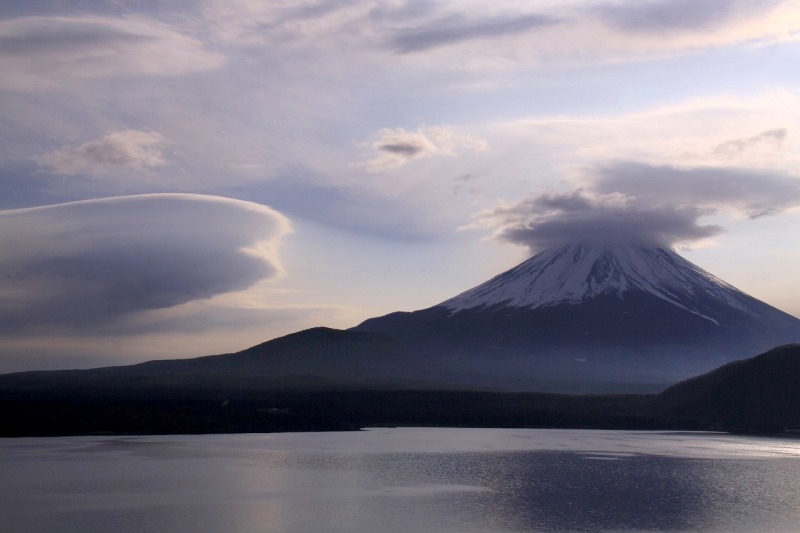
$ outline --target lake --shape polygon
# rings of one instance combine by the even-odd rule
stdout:
[[[581,531],[797,531],[800,526],[800,444],[799,440],[706,433],[513,429],[377,428],[356,432],[180,436],[80,437],[0,439],[0,514],[3,531],[16,532],[302,532]]]

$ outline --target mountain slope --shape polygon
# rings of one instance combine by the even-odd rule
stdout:
[[[408,313],[395,313],[363,322],[354,330],[387,333],[425,353],[441,365],[459,369],[461,375],[472,375],[471,383],[510,389],[574,392],[654,391],[729,361],[784,343],[800,341],[800,320],[743,293],[666,249],[631,244],[575,244],[546,250],[493,279],[429,309]]]
[[[599,245],[579,244],[546,250],[508,271],[477,287],[439,304],[453,311],[499,305],[534,309],[563,304],[576,304],[604,294],[623,295],[628,292],[639,291],[650,294],[714,322],[714,318],[703,315],[711,302],[735,308],[754,315],[764,311],[764,305],[667,249],[631,245],[609,244]]]
[[[54,386],[76,389],[93,389],[142,390],[168,387],[173,389],[244,390],[309,389],[351,387],[370,383],[388,386],[401,383],[411,383],[410,379],[420,377],[414,364],[406,365],[407,360],[401,346],[385,334],[343,331],[326,328],[313,328],[272,340],[236,353],[185,359],[151,361],[134,365],[81,370],[55,371],[39,371],[0,375],[0,391],[9,390],[45,391]]]
[[[751,359],[732,362],[708,373],[677,384],[663,391],[658,398],[662,414],[682,419],[692,419],[730,429],[741,428],[774,430],[780,428],[800,428],[800,389],[798,381],[800,377],[800,344],[779,346]]]

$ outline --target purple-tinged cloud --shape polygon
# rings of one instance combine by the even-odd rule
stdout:
[[[223,63],[223,57],[218,54],[205,50],[201,42],[166,24],[142,17],[115,18],[94,16],[72,17],[29,16],[9,19],[0,21],[0,70],[4,73],[0,78],[0,87],[17,91],[58,89],[71,80],[92,79],[114,76],[134,76],[147,75],[172,76],[217,68]]]
[[[543,27],[551,26],[560,23],[558,19],[547,16],[534,14],[500,17],[478,20],[473,20],[459,16],[452,16],[447,18],[428,22],[425,26],[403,29],[392,37],[389,44],[390,48],[401,54],[405,54],[425,51],[446,46],[451,44],[482,39],[488,39],[523,33]]]
[[[649,208],[613,195],[607,197],[591,195],[579,190],[568,194],[546,194],[528,198],[514,205],[497,207],[479,215],[483,221],[498,227],[496,237],[503,241],[526,246],[535,251],[567,243],[582,242],[596,242],[617,243],[632,242],[646,245],[671,246],[676,243],[689,242],[713,236],[722,231],[718,226],[698,224],[698,219],[707,212],[701,209],[689,207],[671,208]]]
[[[289,221],[277,212],[263,205],[218,197],[177,194],[157,194],[111,198],[0,212],[0,331],[7,333],[50,333],[69,330],[74,333],[113,330],[115,326],[149,311],[164,309],[226,293],[244,290],[261,281],[277,277],[282,271],[276,248],[280,240],[290,229]]]
[[[111,133],[97,140],[90,141],[75,147],[67,148],[42,155],[37,160],[39,164],[46,167],[56,174],[67,175],[87,174],[93,176],[99,176],[121,170],[139,170],[157,167],[166,164],[161,150],[166,142],[163,136],[153,131],[125,130]]]
[[[757,2],[752,0],[646,0],[642,1],[608,3],[592,8],[608,26],[624,32],[645,33],[666,33],[693,32],[712,29],[725,25],[735,16],[749,16],[760,15],[781,3],[784,0],[761,0]]]
[[[789,208],[800,206],[800,178],[769,171],[705,167],[683,168],[626,161],[614,161],[601,164],[588,171],[584,186],[571,192],[533,195],[514,204],[498,206],[477,215],[477,225],[494,228],[497,239],[526,246],[533,251],[569,242],[633,242],[670,247],[712,237],[723,231],[720,226],[702,223],[702,218],[723,210],[754,218],[778,213]]]
[[[387,128],[379,130],[376,134],[377,140],[363,146],[369,148],[378,154],[363,164],[369,172],[382,172],[395,169],[403,166],[412,160],[430,157],[437,155],[446,155],[453,156],[462,151],[473,152],[479,152],[486,149],[487,145],[485,141],[455,131],[447,126],[421,127],[415,131],[408,131],[403,128]]]
[[[626,161],[613,161],[598,165],[590,172],[591,188],[599,194],[610,194],[619,193],[636,199],[644,205],[688,205],[714,209],[719,208],[731,209],[753,218],[782,211],[800,204],[800,178],[774,171],[754,169],[739,169],[712,167],[680,167],[668,165],[655,165]]]
[[[719,144],[714,149],[712,154],[725,157],[734,157],[744,152],[762,147],[781,148],[788,134],[786,127],[768,130],[756,135],[748,137],[729,140]]]

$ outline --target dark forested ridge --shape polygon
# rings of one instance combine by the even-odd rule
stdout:
[[[639,395],[614,394],[580,395],[431,389],[425,382],[395,382],[360,384],[356,380],[324,381],[301,373],[307,369],[289,366],[286,374],[274,373],[274,362],[268,366],[262,359],[281,359],[310,347],[305,336],[298,344],[290,339],[276,346],[267,343],[241,353],[182,361],[162,361],[130,366],[78,371],[31,372],[0,375],[0,436],[49,435],[211,433],[348,430],[374,425],[647,429],[713,429],[775,433],[800,426],[800,345],[784,345],[751,359],[734,362],[666,389],[661,394]],[[359,368],[383,364],[376,353],[391,353],[396,347],[390,339],[380,336],[351,337],[328,329],[313,332],[333,342],[333,352],[356,346],[362,349],[361,356],[349,349],[341,352],[357,377]]]

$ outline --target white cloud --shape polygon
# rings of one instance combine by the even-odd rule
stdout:
[[[93,16],[73,17],[32,16],[0,20],[0,71],[4,72],[0,80],[0,88],[15,91],[43,90],[60,88],[74,81],[115,76],[171,76],[218,68],[223,62],[223,56],[206,50],[201,42],[168,25],[142,17],[114,18]]]
[[[383,172],[401,167],[413,160],[426,158],[438,155],[454,156],[463,151],[472,152],[478,152],[486,149],[487,145],[485,141],[455,132],[452,128],[445,126],[426,127],[410,132],[402,128],[388,129],[381,129],[376,133],[377,140],[363,145],[379,153],[377,156],[363,163],[364,167],[370,172]]]
[[[692,100],[633,113],[616,115],[534,117],[496,123],[482,133],[492,145],[497,156],[509,164],[518,157],[536,158],[555,164],[559,177],[579,181],[585,168],[605,160],[632,160],[657,165],[738,167],[791,171],[800,161],[800,150],[794,130],[800,118],[800,98],[788,92],[777,91],[746,98],[725,96]]]
[[[47,167],[54,173],[69,176],[83,174],[94,176],[106,175],[113,171],[126,170],[139,170],[157,167],[166,164],[161,149],[167,142],[161,134],[152,131],[124,130],[109,134],[100,139],[84,143],[76,147],[47,153],[37,158],[39,164]]]

